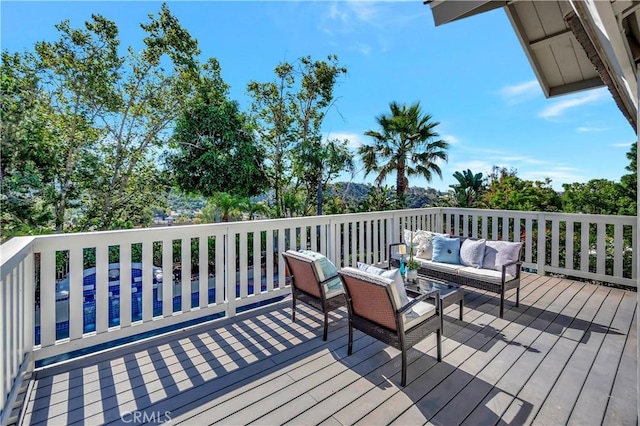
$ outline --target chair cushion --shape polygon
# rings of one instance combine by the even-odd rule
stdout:
[[[436,306],[430,303],[422,301],[414,305],[411,310],[403,314],[403,320],[404,330],[406,331],[430,318],[436,314]]]
[[[319,281],[324,281],[330,278],[334,277],[338,275],[336,266],[324,255],[320,253],[308,250],[299,250],[298,253],[302,254],[314,260],[314,262],[316,265],[316,270],[318,274]]]
[[[483,262],[483,268],[487,269],[491,269],[502,272],[502,265],[511,262],[519,260],[522,242],[494,241],[487,241],[486,243],[485,254]],[[507,268],[507,273],[513,276],[516,276],[516,264]]]
[[[341,295],[345,293],[343,285],[341,280],[339,276],[337,276],[324,284],[323,283],[325,295],[326,300],[336,296]]]
[[[358,262],[357,265],[359,270],[393,280],[393,284],[390,289],[395,301],[397,310],[398,309],[408,303],[409,303],[409,299],[407,295],[403,279],[399,269],[392,269],[388,270],[379,268],[374,266]]]
[[[434,236],[433,245],[433,255],[432,260],[435,262],[454,264],[460,264],[460,240],[457,238],[446,238],[439,236]]]
[[[460,262],[462,265],[469,266],[477,268],[482,268],[485,252],[486,240],[484,239],[474,240],[470,239],[466,239],[461,243],[460,250]]]

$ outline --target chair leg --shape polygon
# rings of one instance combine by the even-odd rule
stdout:
[[[441,330],[437,330],[437,358],[438,362],[442,361],[442,348],[441,346],[442,334]]]
[[[519,307],[519,297],[520,289],[518,286],[516,289],[516,302],[515,306],[518,307]]]
[[[328,314],[325,310],[324,315],[324,326],[323,341],[327,341],[328,333]]]
[[[353,328],[351,322],[349,322],[349,328],[348,347],[348,355],[350,355],[352,354],[353,344]]]
[[[295,295],[293,295],[292,300],[292,322],[295,322],[296,304],[296,299]]]
[[[500,318],[503,318],[504,312],[504,290],[503,290],[500,296]]]
[[[402,348],[402,364],[401,381],[401,385],[402,387],[406,386],[407,366],[407,352],[406,348]]]
[[[464,301],[464,299],[463,298],[461,301],[460,299],[460,319],[462,322],[463,318]]]

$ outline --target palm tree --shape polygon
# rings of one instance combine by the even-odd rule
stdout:
[[[473,174],[469,168],[468,170],[462,172],[456,171],[453,175],[458,182],[458,184],[449,185],[455,191],[458,206],[463,207],[473,207],[477,199],[483,188],[482,173]]]
[[[430,183],[434,173],[442,178],[442,172],[437,160],[448,161],[447,151],[449,144],[441,139],[435,129],[439,122],[432,122],[431,114],[423,114],[419,102],[408,107],[391,101],[390,106],[390,114],[383,114],[375,118],[380,127],[380,131],[368,130],[365,135],[372,137],[374,141],[372,145],[363,145],[358,150],[365,167],[365,176],[372,172],[377,173],[376,183],[379,187],[390,173],[396,171],[396,194],[401,208],[405,206],[405,194],[408,188],[408,176],[422,176]]]
[[[245,198],[223,192],[221,192],[210,198],[209,203],[215,206],[220,216],[222,222],[227,222],[234,217],[241,215],[246,205]]]

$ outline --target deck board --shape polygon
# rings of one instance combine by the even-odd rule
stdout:
[[[435,335],[429,336],[409,352],[408,386],[400,388],[400,352],[356,330],[353,355],[347,357],[347,325],[345,309],[331,314],[328,342],[322,342],[322,316],[304,305],[299,306],[296,323],[290,323],[290,303],[282,303],[209,324],[37,370],[21,424],[99,424],[122,423],[122,414],[137,411],[145,413],[147,423],[158,423],[167,411],[173,424],[322,424],[331,425],[372,424],[637,424],[637,293],[543,276],[523,274],[520,308],[514,308],[515,291],[509,292],[504,319],[498,318],[498,299],[494,294],[472,290],[466,292],[464,321],[457,319],[458,305],[446,308],[442,363],[436,361]]]

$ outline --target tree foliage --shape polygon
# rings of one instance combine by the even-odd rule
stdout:
[[[483,177],[482,173],[473,174],[469,168],[465,171],[456,171],[452,176],[459,182],[450,186],[454,191],[455,199],[457,206],[466,208],[475,207],[476,204],[484,188]]]
[[[276,78],[274,82],[261,83],[253,81],[248,84],[248,92],[253,99],[252,112],[268,160],[267,177],[271,186],[275,192],[274,204],[276,215],[281,216],[286,215],[285,210],[291,212],[291,206],[285,207],[286,202],[291,204],[292,198],[286,194],[291,188],[298,195],[297,188],[305,188],[304,197],[308,206],[315,201],[321,214],[322,195],[327,182],[334,178],[343,170],[351,170],[353,166],[346,143],[338,141],[323,141],[321,130],[322,124],[327,112],[334,102],[334,90],[339,78],[348,71],[339,64],[337,56],[331,55],[325,60],[313,60],[308,56],[299,59],[293,63],[285,62],[278,65],[275,69]]]
[[[545,181],[535,181],[523,180],[518,177],[515,169],[508,170],[494,166],[488,178],[488,182],[486,190],[483,197],[482,207],[490,209],[516,210],[550,212],[556,212],[561,210],[561,202],[560,197],[556,191],[550,186],[551,180],[547,178]]]
[[[172,140],[177,149],[167,157],[167,164],[174,177],[174,181],[182,191],[193,192],[209,197],[219,192],[225,192],[244,197],[261,194],[267,184],[264,168],[264,156],[261,149],[254,140],[252,129],[248,120],[240,111],[237,103],[226,99],[226,85],[209,83],[200,88],[198,98],[177,121]],[[219,68],[216,63],[210,63],[208,68],[216,77],[209,76],[204,79],[210,82],[219,81]]]
[[[408,107],[391,101],[390,106],[390,114],[383,114],[375,118],[380,130],[370,130],[364,133],[374,139],[372,145],[362,145],[358,151],[364,164],[366,175],[372,172],[377,174],[376,182],[379,186],[391,173],[396,173],[396,195],[401,208],[406,206],[405,194],[409,184],[408,176],[422,176],[430,183],[434,173],[442,178],[442,173],[438,161],[448,161],[447,151],[448,143],[440,139],[435,129],[439,123],[432,121],[431,114],[423,114],[419,102]]]

